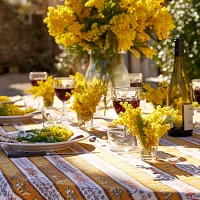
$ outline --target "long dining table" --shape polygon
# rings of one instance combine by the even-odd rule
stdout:
[[[156,161],[152,162],[150,161],[146,162],[142,161],[136,147],[131,151],[122,153],[110,151],[108,146],[107,133],[108,128],[113,127],[111,118],[113,117],[112,112],[108,113],[111,117],[94,117],[93,123],[93,127],[89,129],[80,129],[77,124],[76,118],[64,121],[62,125],[78,133],[83,134],[87,133],[90,136],[78,142],[68,143],[65,149],[55,151],[57,155],[37,155],[17,157],[8,157],[5,145],[1,145],[0,152],[0,200],[19,200],[23,199],[32,200],[40,200],[44,199],[51,200],[75,199],[98,200],[114,199],[125,200],[131,199],[136,200],[154,200],[158,199],[163,200],[200,200],[200,130],[194,129],[192,137],[171,137],[166,134],[160,139]],[[0,133],[7,134],[11,132],[38,128],[42,128],[42,121],[38,115],[24,122],[15,122],[11,124],[1,124],[0,129]]]

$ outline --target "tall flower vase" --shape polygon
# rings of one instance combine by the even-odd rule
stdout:
[[[126,66],[124,61],[124,57],[125,53],[113,53],[109,55],[104,52],[105,51],[101,51],[97,53],[95,52],[90,52],[90,60],[88,68],[85,75],[86,80],[92,78],[97,77],[101,79],[104,78],[104,79],[108,79],[109,82],[111,82],[113,87],[130,87],[130,85],[129,74]]]
[[[85,75],[85,79],[87,80],[91,79],[95,77],[101,79],[103,79],[108,89],[106,97],[104,97],[104,105],[111,100],[111,87],[130,87],[129,73],[128,72],[124,59],[125,53],[113,53],[109,54],[104,52],[104,51],[99,50],[101,51],[91,51],[90,54],[90,60],[88,68]]]

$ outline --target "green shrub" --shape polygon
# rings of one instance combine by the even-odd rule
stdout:
[[[187,72],[190,80],[196,78],[200,78],[200,4],[199,0],[180,0],[174,1],[169,2],[168,7],[172,15],[175,22],[176,27],[170,35],[169,39],[165,40],[165,41],[160,43],[156,43],[155,45],[157,49],[158,53],[157,57],[154,59],[156,63],[156,67],[161,67],[161,73],[165,76],[169,76],[172,71],[174,62],[174,40],[176,37],[180,37],[184,38],[185,42],[185,60]]]

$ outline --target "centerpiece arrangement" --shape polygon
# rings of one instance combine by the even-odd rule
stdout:
[[[64,5],[58,5],[57,8],[49,7],[47,16],[44,21],[49,29],[49,33],[54,37],[56,42],[68,48],[72,48],[76,47],[77,51],[83,51],[87,50],[91,56],[90,63],[86,75],[86,79],[96,76],[111,81],[114,86],[130,86],[128,72],[124,64],[122,56],[122,52],[132,51],[136,57],[140,57],[141,54],[151,59],[156,53],[152,46],[150,46],[149,40],[152,38],[158,40],[162,40],[168,37],[169,33],[174,27],[172,18],[166,7],[162,6],[163,0],[136,0],[132,1],[118,0],[66,0]]]
[[[159,140],[170,128],[170,123],[177,119],[178,115],[178,111],[173,109],[170,109],[170,107],[163,107],[159,106],[158,105],[156,109],[153,109],[152,113],[145,116],[142,115],[142,111],[141,108],[134,108],[129,104],[126,102],[120,104],[126,109],[125,112],[120,112],[118,118],[113,120],[113,124],[118,125],[118,124],[126,126],[129,132],[130,132],[137,137],[138,145],[140,154],[142,159],[153,160],[157,157],[156,156]]]
[[[48,76],[46,81],[37,81],[38,86],[31,86],[31,88],[24,91],[27,93],[30,92],[33,94],[34,94],[34,98],[38,98],[36,97],[41,96],[43,99],[44,106],[47,107],[52,106],[54,101],[54,93],[55,95],[54,88],[54,81],[52,76]]]

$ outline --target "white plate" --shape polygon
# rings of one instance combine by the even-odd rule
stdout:
[[[9,96],[9,101],[0,101],[1,104],[2,102],[2,105],[10,104],[14,104],[16,102],[21,100],[23,98],[19,95],[16,96],[10,97]]]
[[[34,116],[36,115],[36,112],[33,112],[25,115],[15,116],[0,116],[0,123],[5,123],[20,122],[24,122],[29,120]]]
[[[6,145],[11,149],[21,151],[33,152],[40,151],[52,151],[59,150],[67,148],[67,147],[69,144],[84,140],[89,137],[89,134],[85,132],[80,133],[82,134],[75,134],[71,137],[79,136],[77,135],[82,135],[83,137],[71,140],[65,141],[66,142],[49,143],[15,143],[4,142],[0,142],[0,144]],[[16,132],[15,133],[16,135]]]

